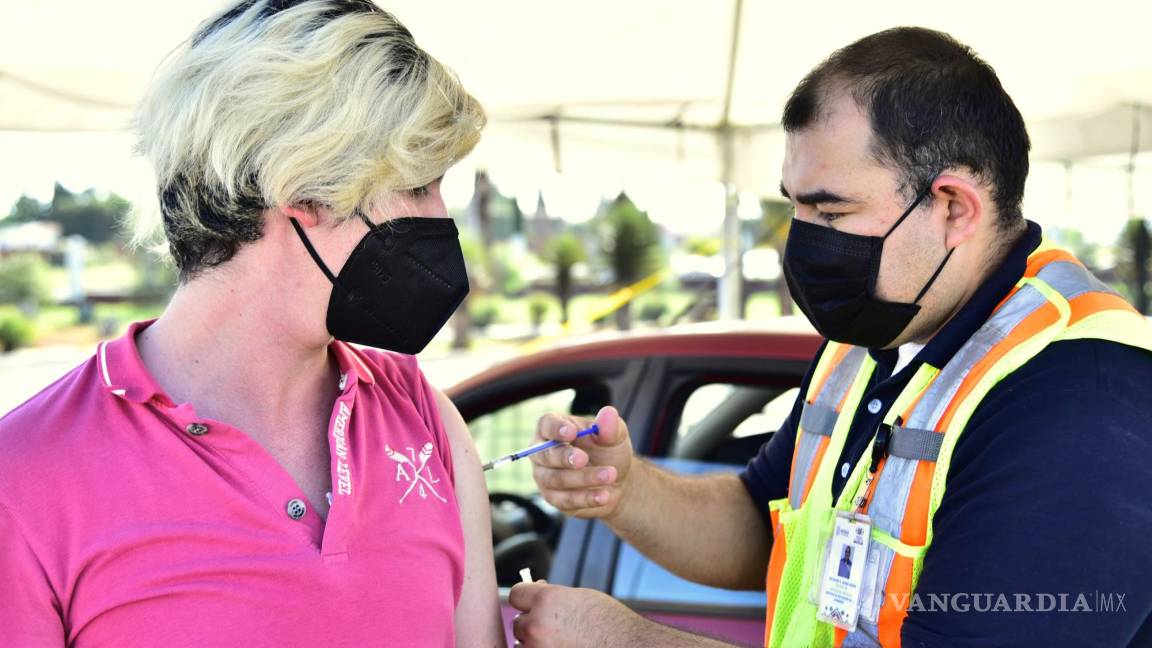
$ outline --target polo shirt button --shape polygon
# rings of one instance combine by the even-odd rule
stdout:
[[[840,473],[842,478],[847,478],[849,474],[851,467],[849,463],[846,462],[842,465]]]
[[[294,520],[300,520],[305,514],[307,509],[304,501],[298,498],[293,498],[287,503],[286,510],[289,517]]]
[[[872,399],[867,405],[867,409],[870,414],[875,414],[879,413],[882,407],[882,402],[878,399]]]
[[[187,425],[185,429],[188,434],[194,436],[204,436],[209,430],[207,425],[200,423],[191,423]]]

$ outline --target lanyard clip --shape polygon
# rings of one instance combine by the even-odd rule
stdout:
[[[883,422],[878,428],[873,444],[871,463],[868,471],[873,474],[878,471],[880,461],[887,455],[891,442],[893,431],[893,427]],[[899,423],[899,418],[896,422]]]

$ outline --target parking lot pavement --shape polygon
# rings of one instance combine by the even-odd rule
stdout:
[[[52,383],[70,370],[88,359],[95,350],[95,346],[54,346],[50,347],[22,349],[8,353],[0,353],[0,417]],[[487,353],[455,352],[427,357],[420,356],[420,365],[433,386],[445,389],[466,378],[511,355],[511,350]]]
[[[90,346],[54,346],[39,348],[28,348],[6,353],[0,353],[0,417],[51,384],[57,379],[89,358],[95,349]]]

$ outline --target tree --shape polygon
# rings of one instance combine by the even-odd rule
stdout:
[[[766,199],[761,201],[761,228],[758,245],[774,248],[783,264],[786,244],[792,218],[792,209],[791,204],[777,200]],[[791,315],[793,311],[793,302],[785,280],[783,278],[783,268],[781,268],[781,277],[776,283],[776,287],[781,315]]]
[[[545,255],[547,262],[552,265],[555,276],[555,289],[557,298],[560,304],[562,324],[567,324],[569,320],[569,305],[572,294],[573,279],[572,274],[573,267],[577,264],[586,260],[586,252],[583,242],[572,233],[566,231],[555,237],[549,242]]]
[[[1149,258],[1152,253],[1152,238],[1147,221],[1141,218],[1134,218],[1128,222],[1123,232],[1119,246],[1122,256],[1117,270],[1127,285],[1134,305],[1138,311],[1144,314],[1149,314],[1149,293],[1148,289],[1149,269]]]
[[[487,262],[486,250],[479,241],[465,231],[460,237],[460,243],[468,275],[470,290],[469,295],[457,309],[451,319],[454,333],[453,338],[452,349],[461,350],[469,348],[471,344],[473,324],[472,315],[472,302],[479,296],[487,292],[489,277],[486,270]]]
[[[93,243],[99,244],[117,239],[119,227],[131,209],[130,202],[115,194],[99,198],[93,188],[80,193],[73,193],[57,182],[51,203],[45,205],[27,196],[21,196],[10,211],[9,218],[12,222],[46,221],[61,224],[63,237],[78,234]]]
[[[653,271],[659,263],[659,233],[645,211],[640,211],[625,193],[621,192],[599,218],[596,227],[600,250],[612,274],[615,285],[619,288],[624,288],[636,282]],[[631,322],[631,302],[620,307],[616,312],[617,326],[622,330],[630,329]]]
[[[486,249],[490,249],[494,242],[492,226],[491,200],[493,192],[493,186],[487,172],[481,168],[475,172],[474,181],[474,194],[469,208],[472,212],[479,230],[482,244]]]
[[[14,204],[8,216],[11,222],[18,223],[29,222],[43,219],[47,211],[47,207],[35,199],[26,195],[22,195]]]

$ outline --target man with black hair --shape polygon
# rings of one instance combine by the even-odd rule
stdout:
[[[634,458],[625,423],[608,407],[598,415],[601,434],[533,456],[535,477],[545,498],[570,515],[602,518],[614,531],[665,568],[693,581],[735,589],[768,588],[767,646],[1115,646],[1152,644],[1152,553],[1144,550],[1152,533],[1152,472],[1146,466],[1152,455],[1152,331],[1143,317],[1067,252],[1051,245],[1020,211],[1030,146],[1023,120],[991,67],[953,37],[927,29],[899,28],[873,34],[832,54],[801,81],[785,107],[783,123],[787,136],[781,191],[796,209],[785,253],[785,277],[801,310],[827,340],[805,378],[790,417],[741,474],[686,479]],[[611,645],[707,646],[718,643],[645,621],[602,593],[525,583],[514,588],[509,602],[524,612],[513,624],[518,638],[528,646]],[[856,579],[836,579],[837,548],[859,538],[864,572]],[[541,438],[571,441],[585,421],[551,414],[539,426]]]

